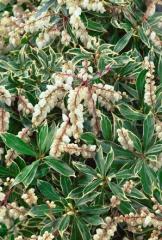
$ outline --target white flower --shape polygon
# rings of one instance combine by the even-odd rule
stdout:
[[[69,143],[70,141],[70,139],[68,135],[69,131],[68,130],[70,126],[69,125],[69,118],[66,118],[64,114],[64,119],[66,120],[62,123],[60,127],[57,131],[50,149],[50,155],[56,157],[60,157],[62,152],[63,152],[63,147],[65,143]]]
[[[16,240],[23,240],[25,239],[21,236],[19,236],[14,239]]]
[[[52,110],[63,97],[65,93],[64,83],[60,86],[54,85],[48,85],[46,91],[41,93],[39,99],[40,97],[39,103],[34,106],[34,110],[32,120],[33,126],[37,127],[38,126],[41,124],[46,117],[48,113]]]
[[[25,96],[20,95],[18,98],[19,98],[18,103],[18,111],[23,113],[24,114],[29,114],[33,112],[33,106]]]
[[[35,189],[32,188],[30,189],[25,193],[23,194],[21,198],[29,205],[32,205],[37,203],[38,198],[35,194]]]
[[[5,196],[5,195],[2,191],[2,187],[0,187],[0,202],[4,200]]]
[[[144,102],[148,105],[153,107],[155,105],[156,101],[156,97],[155,93],[156,89],[154,78],[154,72],[155,67],[153,62],[151,61],[149,61],[148,57],[145,57],[144,62],[144,66],[148,71],[146,75],[145,94],[144,92]]]
[[[17,219],[19,218],[20,220],[24,220],[26,216],[25,215],[26,212],[24,207],[19,207],[16,202],[12,202],[10,205],[10,208],[8,210],[9,216],[13,218],[13,219]]]
[[[16,150],[10,149],[8,150],[7,151],[7,152],[5,156],[5,162],[7,166],[10,166],[17,157],[18,156],[16,152],[14,151]]]
[[[53,240],[54,239],[54,235],[53,234],[48,232],[49,231],[44,231],[46,232],[42,235],[44,236],[40,236],[39,235],[38,240]]]
[[[55,208],[56,206],[56,204],[52,201],[46,201],[46,204],[51,208]]]
[[[146,18],[151,17],[153,15],[154,15],[156,9],[156,5],[154,1],[150,1],[149,6],[148,4],[147,9],[145,15]]]
[[[0,108],[0,133],[7,131],[9,127],[9,120],[10,116],[9,112],[7,112],[2,108]]]
[[[73,14],[78,17],[79,16],[80,16],[82,11],[80,7],[77,7],[74,12]]]
[[[66,46],[68,46],[71,40],[71,38],[69,34],[68,34],[66,30],[63,30],[61,34],[61,43],[65,45]]]
[[[0,222],[3,222],[4,218],[6,215],[7,210],[5,206],[0,206]]]
[[[11,95],[9,91],[3,86],[0,86],[0,101],[4,102],[5,103],[9,106],[11,106]]]
[[[143,225],[145,227],[153,225],[152,224],[152,219],[150,215],[148,215],[145,219]]]
[[[110,106],[114,103],[118,101],[122,98],[122,96],[120,92],[117,92],[115,91],[113,86],[105,84],[106,85],[104,85],[100,83],[101,84],[94,84],[92,87],[99,98],[98,97],[99,102],[109,110],[109,106]]]
[[[118,136],[118,140],[124,149],[128,149],[129,151],[133,151],[134,147],[133,141],[130,139],[128,130],[124,128],[120,128],[122,129],[117,129]]]

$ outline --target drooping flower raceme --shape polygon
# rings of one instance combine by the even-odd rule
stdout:
[[[3,102],[9,106],[11,106],[11,95],[9,91],[3,86],[0,86],[0,101]]]
[[[46,117],[49,112],[57,105],[58,101],[62,101],[61,100],[64,96],[66,91],[65,88],[64,84],[59,85],[55,84],[57,85],[48,85],[46,91],[41,93],[39,97],[40,100],[39,101],[37,105],[35,105],[34,110],[33,116],[32,120],[33,126],[37,126],[43,122],[43,121]]]
[[[128,130],[124,128],[119,129],[117,130],[118,136],[118,140],[123,148],[126,149],[130,150],[128,151],[133,151],[134,147],[133,141],[130,139]]]
[[[153,107],[155,105],[156,101],[156,97],[155,93],[156,89],[154,77],[155,67],[153,62],[148,59],[150,58],[146,57],[145,56],[144,63],[144,67],[149,71],[146,74],[146,82],[145,87],[144,102],[148,104],[148,105]]]
[[[9,112],[7,112],[2,108],[0,108],[0,133],[6,132],[8,130],[9,126],[9,120],[10,116]]]

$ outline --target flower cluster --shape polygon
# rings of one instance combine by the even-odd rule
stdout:
[[[54,137],[54,140],[51,146],[50,153],[51,157],[52,156],[60,157],[62,152],[63,152],[64,148],[64,145],[68,144],[70,141],[71,131],[69,124],[69,119],[65,114],[63,117],[64,121],[61,125],[59,129],[57,131]]]
[[[98,97],[98,100],[101,105],[101,106],[105,107],[108,111],[110,111],[115,103],[122,99],[121,91],[120,93],[119,91],[115,91],[113,86],[106,84],[104,85],[101,83],[97,84],[95,84],[94,83],[93,88]]]
[[[96,149],[96,146],[94,145],[83,145],[79,147],[77,144],[70,143],[71,139],[70,138],[72,135],[72,126],[70,126],[69,119],[66,115],[63,115],[63,119],[64,121],[61,125],[59,129],[58,129],[54,138],[54,140],[51,146],[50,153],[51,157],[52,156],[60,157],[62,153],[66,152],[70,154],[70,155],[74,154],[78,156],[79,156],[81,153],[83,157],[90,158],[94,153]]]
[[[156,102],[156,97],[155,93],[156,89],[154,78],[155,67],[153,62],[148,59],[150,58],[146,57],[145,56],[144,63],[144,67],[149,71],[146,74],[146,82],[145,87],[144,102],[148,104],[150,106],[154,106]]]
[[[3,86],[0,86],[0,101],[3,102],[9,106],[11,106],[11,95],[9,91]]]
[[[129,136],[129,133],[127,129],[123,128],[119,129],[117,129],[118,136],[118,140],[124,149],[128,149],[129,151],[133,151],[134,147],[134,146],[133,142]]]
[[[82,9],[86,9],[103,13],[106,11],[105,9],[102,1],[94,0],[96,1],[87,1],[83,0],[79,2],[73,1],[75,0],[71,1],[58,0],[58,3],[61,4],[66,4],[66,6],[69,12],[70,16],[70,23],[74,31],[76,36],[87,48],[91,48],[98,43],[96,38],[89,35],[83,22],[81,19],[81,17]],[[63,37],[63,39],[67,39],[67,45],[70,39],[66,33],[66,37]],[[62,34],[65,35],[65,33]]]
[[[132,190],[134,186],[134,182],[131,180],[127,181],[126,181],[123,186],[122,188],[125,193],[131,193]]]
[[[120,1],[110,0],[0,0],[0,116],[0,239],[31,240],[76,239],[83,240],[135,239],[160,240],[162,236],[162,205],[160,197],[161,189],[162,144],[161,103],[162,90],[161,83],[162,78],[161,73],[162,60],[161,56],[162,44],[161,26],[162,20],[160,13],[154,14],[160,7],[155,0],[124,0]]]
[[[13,225],[14,221],[14,220],[18,220],[23,221],[26,217],[26,211],[24,207],[22,206],[18,206],[16,202],[12,202],[12,203],[6,205],[8,206],[0,206],[0,223],[6,224],[7,228],[9,228]]]
[[[145,13],[145,18],[148,19],[146,18],[150,17],[155,14],[156,6],[156,1],[154,0],[149,1],[151,0],[145,0],[145,1],[147,8],[146,12]]]
[[[160,169],[161,169],[162,165],[162,153],[161,153],[159,154],[158,154],[155,160],[149,159],[149,166],[153,169],[155,170],[153,171],[156,171]]]
[[[21,236],[16,237],[15,240],[53,240],[54,239],[54,235],[53,234],[48,232],[49,231],[45,231],[43,235],[42,236],[38,235],[40,236],[33,235],[29,238],[24,238]]]
[[[162,231],[162,225],[161,220],[152,213],[149,212],[147,208],[144,208],[140,210],[140,213],[132,213],[124,215],[121,215],[117,217],[111,218],[112,217],[107,217],[104,221],[105,223],[101,225],[101,228],[96,229],[96,233],[93,237],[94,240],[102,240],[111,239],[112,235],[113,237],[117,229],[117,225],[121,223],[126,223],[129,231],[134,233],[139,232],[141,232],[141,230],[149,226],[153,226],[155,228],[154,229],[151,236],[154,236],[156,231],[156,233],[159,233],[161,229]]]
[[[159,240],[159,237],[161,233],[159,233],[161,232],[157,230],[153,230],[153,232],[151,234],[150,238],[147,240]]]
[[[65,94],[65,88],[64,84],[56,84],[54,85],[48,85],[46,91],[41,93],[39,97],[39,101],[37,105],[35,105],[33,114],[32,121],[33,126],[37,126],[41,124],[44,120],[49,112],[56,106],[59,101],[61,101]]]
[[[117,228],[117,224],[115,223],[111,217],[106,217],[103,224],[102,224],[100,229],[99,227],[96,231],[96,233],[93,237],[94,240],[109,240],[113,237],[115,232],[116,232]]]
[[[155,31],[154,31],[149,28],[146,30],[146,35],[149,39],[152,44],[156,49],[161,51],[162,47],[162,41],[161,40],[158,36]]]
[[[161,214],[162,212],[162,204],[158,203],[158,202],[153,196],[151,199],[154,204],[153,206],[153,210],[154,210],[156,214]]]
[[[111,204],[111,207],[114,208],[115,208],[120,205],[120,199],[116,196],[113,195],[110,200]]]
[[[37,199],[39,198],[35,195],[35,189],[32,188],[27,191],[28,192],[23,193],[22,198],[28,205],[32,205],[37,203]]]
[[[86,101],[88,93],[88,88],[83,86],[79,87],[78,87],[73,90],[71,90],[69,94],[68,105],[68,109],[70,113],[69,114],[70,122],[72,126],[71,127],[72,133],[74,138],[77,139],[80,137],[81,133],[83,133],[83,124],[84,120],[83,115],[83,104],[80,102],[85,101]]]
[[[64,144],[63,151],[69,153],[70,155],[75,154],[77,156],[81,155],[85,158],[92,158],[94,156],[96,149],[96,145],[88,145],[84,144],[81,146],[76,145],[78,144],[66,144],[65,146]]]
[[[7,112],[2,108],[0,108],[0,133],[6,132],[8,130],[9,126],[9,120],[10,116],[9,112]]]
[[[23,96],[19,95],[18,100],[18,111],[24,113],[22,114],[27,114],[25,115],[32,113],[33,111],[33,106],[28,100],[25,96]]]
[[[35,32],[39,32],[39,33],[36,39],[36,45],[40,48],[44,47],[51,42],[57,37],[61,35],[61,42],[67,46],[70,42],[71,38],[65,27],[65,23],[64,17],[59,19],[60,13],[56,10],[52,9],[46,12],[42,12],[38,17],[35,8],[31,10],[27,8],[24,12],[22,5],[24,2],[19,2],[13,6],[13,16],[10,16],[9,12],[4,12],[3,16],[0,23],[2,37],[1,40],[0,49],[4,51],[8,51],[15,47],[19,46],[21,43],[21,39],[23,35],[28,34],[32,34]],[[81,1],[78,6],[78,2],[74,1],[68,2],[70,1],[63,1],[58,0],[58,5],[66,4],[70,17],[69,21],[77,38],[81,40],[81,42],[88,48],[92,48],[93,44],[97,44],[97,40],[96,37],[90,36],[81,18],[82,9],[86,9],[103,13],[106,11],[103,2],[98,0],[94,1]],[[51,20],[53,15],[58,16],[59,21],[56,23]],[[9,38],[8,45],[5,38]]]
[[[36,127],[42,123],[46,119],[47,115],[55,106],[59,106],[63,113],[63,121],[56,133],[51,147],[50,154],[52,156],[60,157],[63,152],[78,155],[82,154],[83,157],[89,158],[94,154],[96,146],[92,145],[88,146],[84,145],[77,145],[80,141],[80,137],[84,130],[84,125],[85,119],[83,114],[86,110],[91,117],[91,126],[94,132],[94,133],[98,134],[100,130],[99,122],[100,112],[97,108],[97,101],[102,99],[102,103],[106,106],[110,105],[112,106],[122,98],[121,93],[114,90],[113,86],[105,84],[90,84],[90,81],[94,76],[92,67],[89,61],[82,61],[82,67],[79,69],[77,74],[75,74],[75,67],[71,65],[71,62],[68,62],[63,65],[62,73],[54,73],[52,77],[54,80],[54,85],[48,85],[46,91],[41,93],[40,95],[38,104],[35,105],[33,115],[32,122],[34,127]],[[62,101],[65,95],[68,97],[67,102],[67,109],[63,103],[58,105],[58,101]],[[75,77],[79,81],[81,81],[80,85],[78,86],[73,85]],[[72,143],[72,139],[73,137],[76,143]],[[106,66],[105,74],[108,71]]]

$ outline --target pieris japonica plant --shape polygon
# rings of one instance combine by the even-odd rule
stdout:
[[[0,239],[7,240],[148,240],[162,240],[162,24],[161,1],[149,0],[0,0]]]

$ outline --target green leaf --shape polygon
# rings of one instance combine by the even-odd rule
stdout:
[[[148,70],[142,70],[139,74],[137,79],[136,82],[136,86],[138,93],[138,94],[140,101],[143,101],[144,91],[145,82],[145,78],[147,71]]]
[[[59,221],[58,226],[59,231],[61,236],[63,236],[64,230],[65,232],[68,227],[70,222],[70,216],[68,215],[63,215]]]
[[[87,175],[89,175],[96,176],[97,174],[97,173],[94,169],[87,165],[79,162],[73,162],[73,165],[81,172]]]
[[[102,114],[101,121],[101,128],[102,134],[105,140],[110,140],[112,136],[112,128],[111,123],[107,116]]]
[[[139,138],[133,133],[130,131],[128,132],[129,136],[133,142],[133,144],[135,148],[138,152],[142,152],[142,145]]]
[[[9,171],[11,175],[15,177],[19,174],[20,170],[18,165],[16,164],[18,163],[13,162],[12,163],[9,168]]]
[[[54,214],[63,213],[64,209],[65,208],[60,207],[56,207],[51,209],[47,204],[40,204],[42,205],[37,205],[31,208],[31,209],[28,213],[29,215],[34,216],[40,217],[45,216],[50,213],[52,212]]]
[[[31,147],[18,137],[10,133],[3,133],[5,134],[1,134],[1,137],[3,141],[8,147],[13,149],[18,153],[26,155],[35,157],[36,155],[36,154],[32,149]]]
[[[0,224],[0,238],[3,239],[4,239],[7,234],[7,230],[8,232],[7,227],[5,224],[1,223]],[[2,237],[4,238],[1,238]]]
[[[117,179],[128,179],[133,177],[133,171],[130,169],[122,169],[124,170],[119,170],[115,175]]]
[[[83,220],[81,218],[77,217],[75,219],[76,223],[81,235],[83,240],[90,240],[91,239],[91,235],[87,226]]]
[[[141,181],[143,188],[144,192],[149,195],[152,195],[153,190],[152,185],[153,183],[151,177],[151,173],[149,168],[146,163],[144,163],[141,169],[140,173]]]
[[[80,234],[79,230],[75,222],[75,220],[72,227],[72,229],[70,239],[71,240],[77,240],[75,239],[79,240],[82,240],[82,238]]]
[[[58,193],[51,184],[47,182],[42,180],[38,180],[37,183],[37,185],[39,190],[42,194],[44,196],[49,200],[56,201],[58,200],[59,201],[61,197],[60,196]]]
[[[161,54],[159,58],[158,69],[158,75],[160,79],[160,83],[162,83],[162,56]]]
[[[6,167],[0,166],[0,177],[8,177],[9,175],[8,169]]]
[[[45,204],[41,204],[43,205],[37,205],[31,208],[30,213],[29,211],[29,215],[36,216],[40,217],[43,216],[47,215],[49,212],[49,207]]]
[[[120,204],[119,209],[121,212],[121,213],[125,215],[125,214],[129,214],[130,212],[134,212],[135,214],[135,210],[132,205],[132,204],[126,201],[122,201]]]
[[[149,155],[151,155],[156,154],[157,156],[157,154],[162,152],[162,144],[158,144],[154,145],[147,150],[149,151],[145,152]]]
[[[104,223],[103,219],[99,216],[98,215],[95,215],[91,216],[86,216],[85,220],[87,223],[95,226],[100,225]]]
[[[112,146],[106,157],[105,166],[104,164],[104,168],[105,176],[107,174],[113,162],[114,158],[114,152],[112,148]]]
[[[85,194],[89,193],[93,191],[98,187],[100,186],[100,184],[104,181],[101,179],[97,179],[93,181],[88,184],[84,189],[83,194]]]
[[[84,195],[82,196],[84,197],[79,198],[81,199],[76,200],[76,205],[79,206],[84,205],[89,202],[94,201],[94,199],[101,193],[99,192],[92,192],[88,193]]]
[[[66,197],[70,192],[72,189],[72,183],[70,178],[68,177],[66,177],[62,175],[60,177],[60,184],[63,192]]]
[[[118,185],[112,182],[111,183],[110,181],[109,186],[113,194],[114,195],[119,197],[120,199],[125,200],[126,198],[124,193],[121,187]]]
[[[105,171],[104,167],[105,163],[105,160],[103,156],[103,152],[101,146],[100,146],[96,154],[95,159],[97,167],[101,175],[104,176],[104,171]]]
[[[38,145],[42,153],[46,152],[45,151],[46,146],[46,142],[48,134],[48,125],[46,124],[44,124],[41,128],[39,132],[38,141]]]
[[[143,120],[144,119],[144,115],[141,113],[133,109],[129,106],[126,104],[119,104],[118,107],[120,112],[126,119],[135,121],[139,120]]]
[[[33,180],[36,174],[39,164],[40,161],[38,160],[36,161],[35,161],[31,164],[27,166],[19,173],[15,179],[15,181],[14,181],[12,186],[14,186],[20,183],[22,183],[26,186],[24,187],[28,187]]]
[[[79,212],[88,215],[86,214],[91,215],[95,215],[97,213],[98,215],[107,213],[108,211],[108,207],[103,206],[105,207],[97,206],[82,206],[79,208]]]
[[[129,32],[127,33],[121,38],[120,39],[115,46],[114,49],[115,52],[119,52],[125,48],[132,36],[132,32]]]
[[[43,125],[40,130],[38,136],[38,143],[39,149],[40,149],[42,153],[44,153],[48,152],[52,143],[53,139],[55,135],[56,127],[55,123],[53,123],[49,128],[47,124],[45,124]]]
[[[81,139],[82,140],[87,144],[95,144],[96,140],[96,138],[94,134],[90,132],[88,132],[81,134],[80,140]]]
[[[92,31],[99,32],[106,32],[106,28],[105,30],[104,27],[101,25],[102,24],[95,21],[91,21],[93,20],[88,19],[87,24],[87,29]]]
[[[150,112],[146,117],[144,121],[143,134],[144,150],[147,151],[150,146],[151,146],[154,134],[154,117],[152,113]]]
[[[137,199],[146,199],[146,196],[143,194],[144,193],[136,188],[133,188],[131,191],[131,193],[127,193],[127,196]]]
[[[68,195],[67,198],[74,199],[80,199],[82,197],[83,193],[83,187],[77,187],[72,190],[71,191]]]
[[[145,31],[146,33],[146,28],[144,28],[143,26],[138,28],[138,33],[141,40],[148,48],[150,48],[150,44],[148,36],[146,36]]]
[[[45,163],[49,166],[54,170],[62,175],[69,177],[70,176],[74,176],[75,178],[75,173],[73,169],[68,166],[68,164],[60,160],[58,160],[54,158],[50,157],[46,157],[45,159]]]

